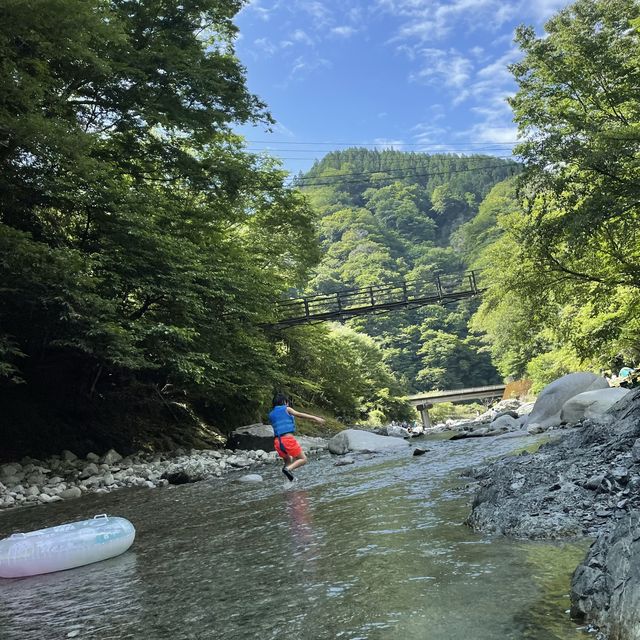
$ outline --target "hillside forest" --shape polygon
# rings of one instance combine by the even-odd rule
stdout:
[[[262,419],[274,390],[285,389],[295,401],[348,423],[378,423],[414,417],[402,398],[409,392],[480,385],[530,376],[537,388],[557,376],[576,369],[614,369],[640,360],[640,97],[640,9],[632,0],[579,0],[551,18],[542,37],[524,25],[515,34],[522,59],[509,68],[519,88],[510,101],[521,139],[512,159],[355,148],[331,152],[292,181],[276,159],[250,153],[233,128],[242,123],[273,125],[268,106],[246,88],[246,72],[234,53],[236,1],[7,0],[0,7],[0,351],[1,458],[73,448],[79,452],[116,446],[123,450],[211,445],[230,429]],[[275,329],[278,298],[393,282],[427,280],[439,274],[461,277],[470,267],[479,272],[483,296],[456,303],[356,318],[340,323]]]

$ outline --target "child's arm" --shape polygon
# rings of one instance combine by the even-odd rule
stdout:
[[[319,424],[323,424],[325,421],[323,418],[309,414],[299,412],[295,410],[288,406],[286,412],[296,417],[306,419],[312,420],[319,423]]]

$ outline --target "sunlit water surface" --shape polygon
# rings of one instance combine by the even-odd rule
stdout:
[[[138,529],[132,550],[114,559],[68,571],[29,578],[0,581],[0,639],[5,640],[44,640],[70,637],[108,639],[177,639],[430,640],[583,640],[586,636],[567,615],[570,574],[587,549],[588,541],[562,545],[493,539],[473,533],[462,522],[469,510],[470,492],[460,490],[459,470],[522,446],[523,440],[475,439],[455,442],[422,441],[431,451],[422,457],[412,457],[409,450],[384,455],[359,457],[354,465],[334,468],[331,456],[313,460],[287,488],[276,465],[258,469],[266,481],[258,485],[235,482],[234,477],[158,490],[129,490],[0,514],[0,537],[106,513],[129,518]]]

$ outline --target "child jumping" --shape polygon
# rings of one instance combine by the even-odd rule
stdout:
[[[320,424],[324,423],[324,418],[296,411],[291,407],[288,397],[281,393],[277,393],[273,399],[273,408],[269,414],[269,419],[274,431],[274,446],[277,453],[284,461],[282,472],[290,481],[295,480],[292,471],[306,464],[307,459],[299,443],[292,434],[295,432],[295,417],[312,420]]]

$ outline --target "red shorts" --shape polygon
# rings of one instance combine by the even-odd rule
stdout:
[[[293,458],[297,457],[302,454],[302,448],[294,436],[288,433],[274,439],[274,446],[276,451],[280,457],[286,460],[289,456]]]

